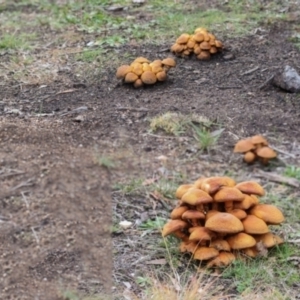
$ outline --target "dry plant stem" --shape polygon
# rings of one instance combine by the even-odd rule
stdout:
[[[296,179],[292,178],[288,178],[280,175],[278,174],[266,172],[260,170],[259,169],[255,175],[258,177],[264,178],[277,183],[286,184],[293,187],[299,188],[300,186],[300,181]]]

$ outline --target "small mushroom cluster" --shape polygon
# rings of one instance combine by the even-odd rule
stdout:
[[[162,236],[164,237],[170,234],[174,235],[182,240],[180,247],[180,252],[188,252],[193,254],[193,258],[197,260],[207,261],[207,267],[220,267],[229,265],[232,261],[241,256],[255,257],[261,255],[262,247],[267,253],[267,249],[284,242],[279,236],[271,233],[268,225],[277,225],[284,221],[284,217],[281,211],[276,207],[272,205],[259,203],[259,196],[263,196],[265,192],[262,186],[257,183],[252,181],[248,181],[237,183],[232,179],[228,177],[210,177],[208,178],[200,178],[192,184],[184,184],[178,187],[175,198],[179,199],[178,205],[174,208],[170,215],[170,219],[164,226],[162,230]]]
[[[218,40],[215,36],[204,28],[197,28],[194,32],[194,34],[190,34],[184,33],[179,36],[174,44],[172,45],[171,50],[176,55],[184,57],[190,56],[191,54],[195,54],[198,59],[203,60],[209,60],[212,55],[222,50],[223,46],[222,42]]]
[[[159,81],[165,81],[167,78],[167,73],[169,69],[176,66],[175,60],[171,58],[166,58],[163,60],[155,60],[151,62],[146,58],[142,57],[138,57],[129,65],[123,65],[118,68],[116,73],[116,77],[123,80],[123,82],[127,83],[131,83],[137,88],[141,87],[145,84],[148,85],[152,85]]]
[[[241,153],[244,155],[243,158],[244,161],[249,164],[253,163],[257,160],[259,160],[262,164],[267,165],[271,159],[275,158],[277,155],[275,151],[271,148],[269,146],[267,141],[263,136],[259,135],[256,135],[249,138],[243,139],[237,142],[234,148],[234,153]]]

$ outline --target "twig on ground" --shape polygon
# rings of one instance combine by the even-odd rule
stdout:
[[[40,243],[39,238],[36,232],[33,227],[31,227],[32,233],[33,231],[33,235],[35,238],[38,245]]]
[[[147,135],[152,136],[157,138],[168,139],[174,139],[179,138],[177,136],[173,137],[174,136],[162,136],[149,133],[145,133],[147,134],[144,134],[144,136]]]
[[[18,170],[11,169],[5,170],[6,169],[0,171],[0,178],[3,178],[12,176],[24,174],[25,172]],[[8,173],[3,173],[6,171]]]
[[[87,106],[82,106],[77,108],[76,108],[70,111],[64,112],[63,111],[60,115],[59,113],[60,116],[64,116],[75,113],[80,113],[89,109],[88,108]]]
[[[266,172],[259,170],[255,175],[255,176],[267,179],[271,181],[283,184],[286,184],[293,187],[299,188],[300,186],[300,181],[294,178],[289,178],[278,174]]]
[[[23,182],[16,186],[10,189],[10,191],[14,191],[22,187],[29,186],[30,186],[34,185],[33,181],[35,180],[35,177],[29,179],[28,180]]]
[[[296,158],[295,155],[292,154],[277,148],[273,146],[272,145],[272,149],[273,149],[278,152],[286,155],[293,158]]]
[[[23,202],[24,201],[27,209],[28,207],[29,209],[29,204],[27,200],[27,198],[24,193],[25,192],[21,192]]]
[[[258,66],[254,67],[254,68],[249,70],[242,73],[241,72],[242,77],[244,75],[248,75],[254,72],[259,69],[259,66]]]
[[[287,261],[296,261],[300,262],[300,257],[294,257],[296,256],[287,258]]]
[[[291,243],[300,244],[300,239],[296,240],[288,240],[287,242]]]
[[[259,90],[263,89],[263,88],[269,84],[273,79],[275,75],[274,74],[270,76],[264,83],[259,86],[258,87]]]
[[[150,110],[146,108],[140,108],[124,107],[117,107],[116,110],[123,110],[121,111],[126,110],[140,112],[145,112],[154,111],[158,111],[156,110]]]
[[[222,89],[241,89],[244,87],[240,86],[216,86],[217,88]]]

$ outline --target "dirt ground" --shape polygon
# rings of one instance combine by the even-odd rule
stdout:
[[[0,175],[1,181],[0,208],[0,264],[1,268],[0,299],[61,299],[60,294],[67,289],[89,293],[106,292],[114,285],[124,288],[123,281],[132,282],[131,273],[142,273],[145,269],[141,254],[142,248],[146,251],[152,239],[145,243],[129,244],[136,232],[114,234],[111,243],[110,235],[113,213],[118,221],[129,219],[146,212],[153,217],[153,203],[142,197],[125,197],[115,192],[111,194],[110,189],[115,183],[124,181],[124,176],[153,178],[162,165],[156,158],[160,155],[175,158],[169,162],[168,169],[174,172],[181,168],[193,178],[201,175],[210,176],[232,169],[238,172],[242,165],[240,158],[232,155],[232,148],[237,139],[258,133],[264,134],[281,153],[285,163],[300,164],[300,94],[289,94],[272,86],[266,81],[284,65],[288,64],[300,71],[300,51],[286,39],[288,27],[282,24],[265,30],[258,30],[252,36],[225,40],[225,51],[208,62],[177,58],[177,67],[170,71],[168,82],[140,89],[134,89],[117,81],[114,69],[107,69],[106,74],[93,83],[75,77],[71,70],[62,70],[55,83],[45,86],[27,86],[10,81],[0,88],[0,104]],[[195,155],[195,150],[188,141],[149,133],[149,118],[170,111],[186,114],[197,113],[207,117],[225,129],[216,147],[209,155],[199,155],[197,164],[188,162],[191,155]],[[134,56],[145,56],[150,59],[163,58],[170,55],[167,44],[158,46],[150,45],[124,47],[119,49],[120,53],[126,50]],[[106,170],[97,159],[102,155],[111,155],[117,164],[117,168]],[[166,217],[166,208],[159,204],[154,213]],[[114,268],[112,257],[114,243]]]

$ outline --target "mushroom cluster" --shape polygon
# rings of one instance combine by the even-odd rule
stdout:
[[[203,60],[209,60],[212,55],[222,50],[223,46],[222,42],[218,40],[215,36],[204,28],[200,27],[195,30],[194,34],[190,34],[184,33],[179,36],[174,44],[172,45],[171,50],[176,55],[184,57],[190,56],[191,54],[195,54],[198,59]]]
[[[268,248],[283,243],[283,239],[276,235],[270,232],[268,225],[276,225],[284,222],[284,217],[281,211],[274,205],[259,203],[259,197],[265,194],[263,187],[256,182],[252,181],[248,181],[237,183],[232,179],[228,177],[210,177],[208,178],[200,178],[191,184],[184,184],[178,187],[176,194],[176,198],[180,200],[177,205],[170,214],[170,219],[164,226],[162,230],[162,236],[164,237],[171,234],[181,239],[180,251],[192,253],[194,259],[203,261],[207,261],[207,267],[218,267],[227,266],[238,257],[255,257],[261,255],[262,247],[266,252]]]
[[[123,80],[123,82],[133,84],[134,87],[138,88],[143,86],[144,84],[149,85],[155,84],[158,81],[165,81],[167,78],[167,73],[169,69],[176,66],[175,60],[171,58],[166,58],[162,60],[155,60],[151,62],[146,58],[142,57],[138,57],[129,65],[123,65],[118,68],[116,73],[116,77]]]
[[[234,148],[234,153],[242,153],[243,155],[243,159],[246,163],[250,164],[253,163],[257,160],[259,160],[262,164],[267,165],[271,159],[275,158],[277,155],[275,151],[270,147],[269,146],[267,141],[263,136],[259,135],[256,135],[249,138],[243,139],[237,142]]]

